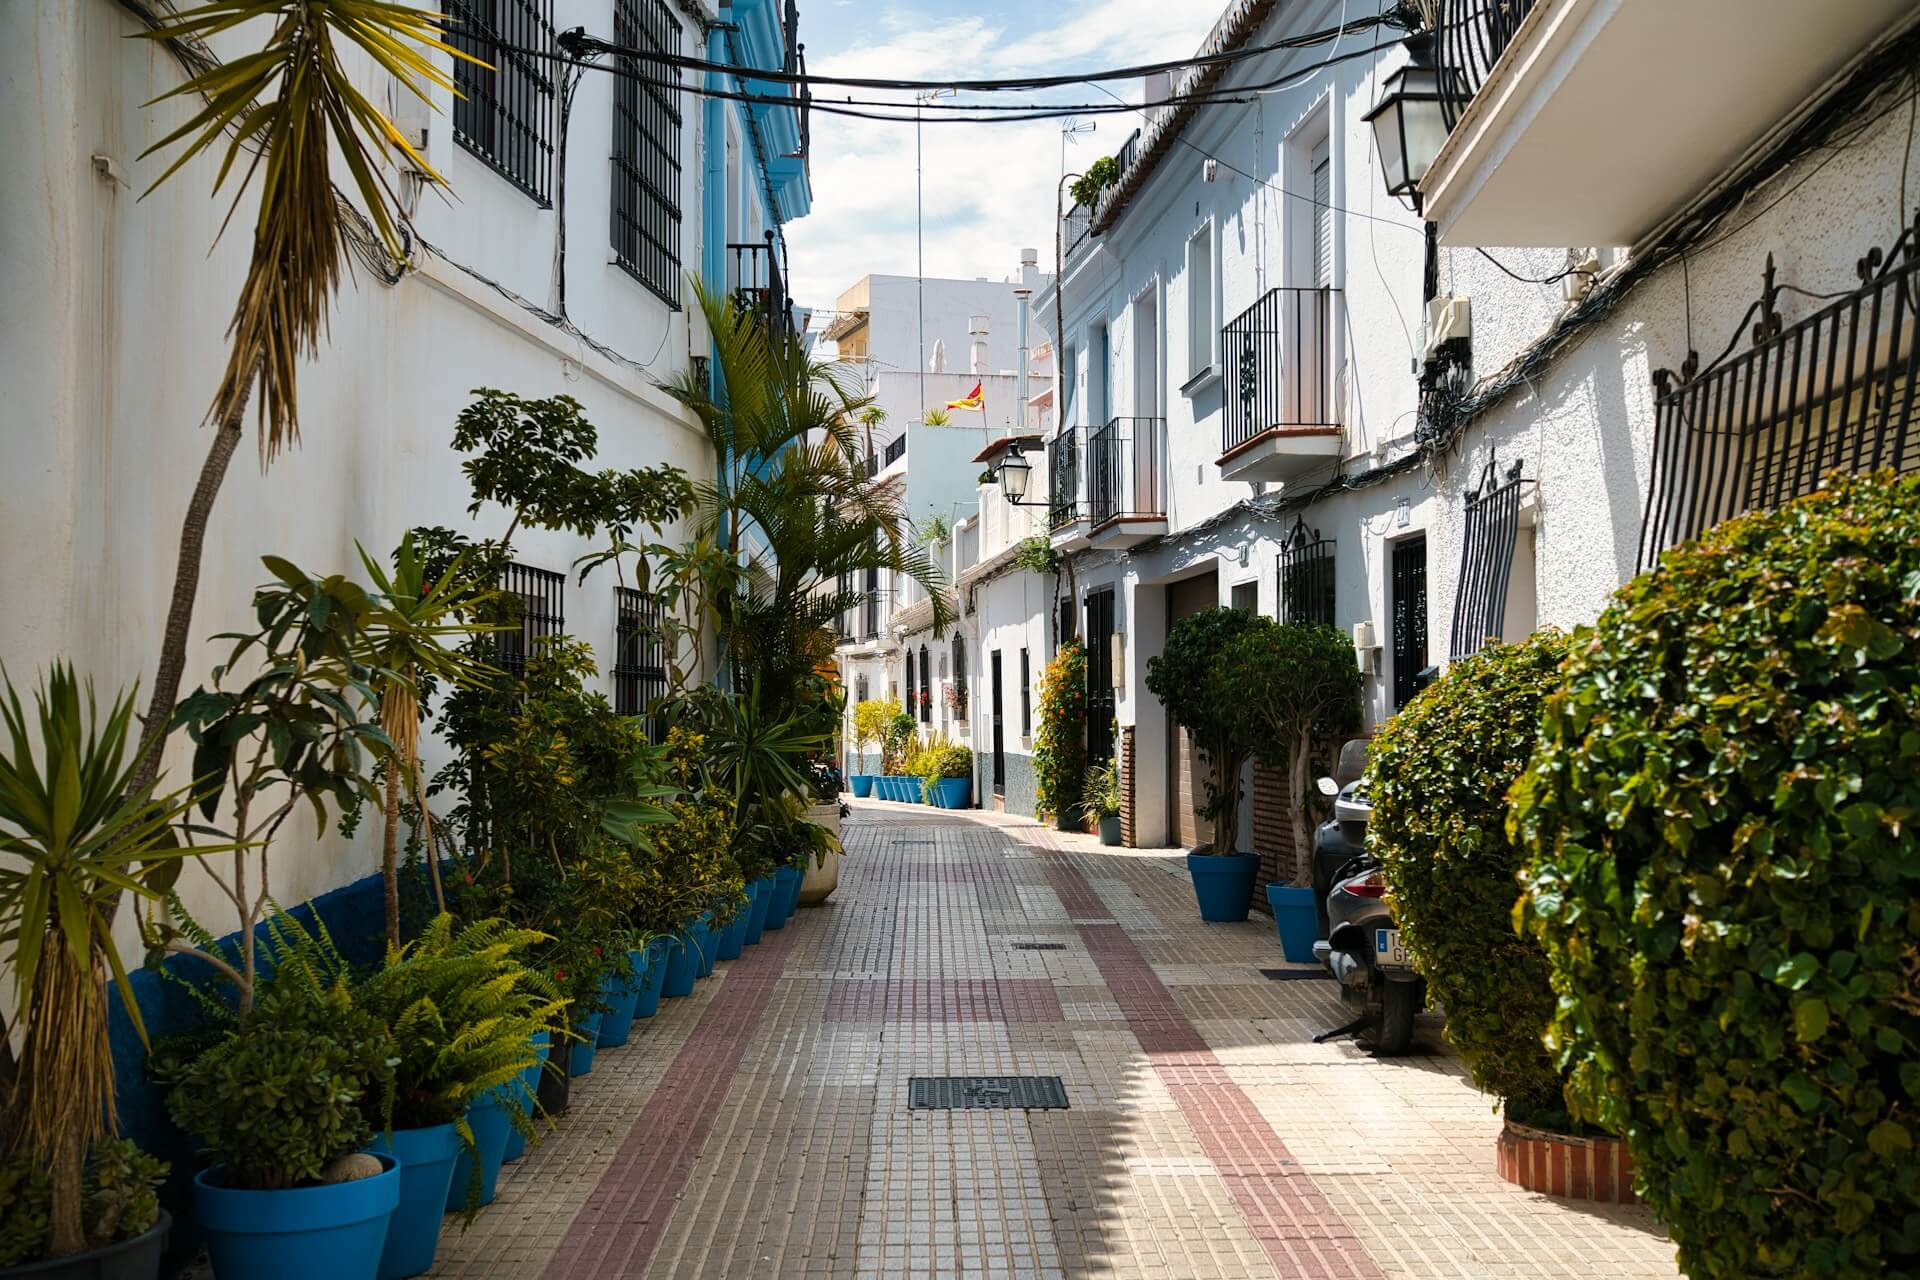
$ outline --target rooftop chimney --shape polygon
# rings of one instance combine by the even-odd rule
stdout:
[[[988,373],[988,347],[987,336],[989,328],[989,317],[985,315],[975,315],[970,317],[969,328],[971,339],[971,372],[976,375]]]

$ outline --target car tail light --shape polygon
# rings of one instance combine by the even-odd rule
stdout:
[[[1363,879],[1350,882],[1345,886],[1347,892],[1354,895],[1369,898],[1383,898],[1388,888],[1381,873],[1376,871]]]

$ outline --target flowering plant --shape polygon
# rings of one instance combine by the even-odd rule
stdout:
[[[944,685],[943,698],[946,708],[954,714],[956,718],[965,719],[967,711],[967,689],[964,683],[953,681]]]

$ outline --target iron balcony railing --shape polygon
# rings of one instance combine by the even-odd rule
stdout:
[[[1283,288],[1274,288],[1223,328],[1221,348],[1225,366],[1225,412],[1223,416],[1223,455],[1272,430],[1297,427],[1339,427],[1334,390],[1333,335],[1341,291],[1333,288]]]
[[[1449,131],[1454,127],[1534,6],[1535,0],[1442,0],[1435,50],[1443,118]]]
[[[1059,530],[1072,524],[1083,516],[1080,478],[1082,445],[1080,428],[1068,428],[1047,444],[1049,476],[1049,530]]]
[[[795,328],[791,305],[775,248],[775,236],[770,230],[761,244],[746,243],[728,244],[734,295],[742,308],[759,312],[767,318],[777,335],[790,335]]]
[[[1095,528],[1114,520],[1165,518],[1165,419],[1122,416],[1093,431],[1088,440],[1088,503],[1090,520]]]
[[[1760,298],[1748,308],[1726,349],[1703,369],[1692,352],[1678,373],[1657,371],[1652,472],[1639,552],[1640,568],[1652,568],[1662,552],[1746,511],[1772,509],[1818,489],[1831,472],[1920,471],[1920,223],[1920,212],[1887,252],[1874,248],[1856,266],[1860,285],[1789,326],[1777,311],[1783,289],[1769,254]],[[1735,345],[1751,334],[1751,348],[1735,354]]]
[[[1503,473],[1494,458],[1489,456],[1477,485],[1465,495],[1462,547],[1462,564],[1456,591],[1449,657],[1457,661],[1478,652],[1488,640],[1504,640],[1504,622],[1518,534],[1524,483],[1523,460],[1517,460]]]

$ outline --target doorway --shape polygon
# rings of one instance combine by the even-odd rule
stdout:
[[[1112,639],[1115,629],[1115,593],[1111,587],[1089,592],[1086,598],[1087,673],[1086,720],[1087,759],[1090,765],[1104,764],[1112,758],[1114,742],[1113,726],[1116,706],[1113,684]]]
[[[1205,793],[1208,770],[1198,760],[1187,731],[1168,718],[1167,734],[1169,827],[1178,843],[1190,848],[1212,839],[1212,823],[1194,813],[1196,806]],[[1218,574],[1209,572],[1170,584],[1167,588],[1167,624],[1170,629],[1178,620],[1219,605]]]
[[[1391,553],[1392,686],[1394,711],[1403,707],[1420,689],[1419,675],[1427,666],[1427,573],[1426,538],[1422,535],[1395,542]]]

